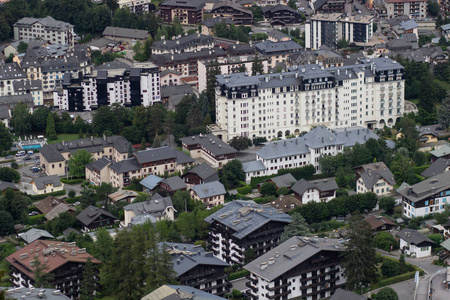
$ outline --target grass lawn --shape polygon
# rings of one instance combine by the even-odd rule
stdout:
[[[51,144],[58,143],[62,142],[62,140],[66,141],[70,141],[73,140],[78,139],[79,134],[59,134],[57,139],[52,141],[48,140],[48,143]]]

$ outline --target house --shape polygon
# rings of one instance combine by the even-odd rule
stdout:
[[[450,199],[446,199],[450,196],[450,170],[426,179],[412,186],[405,184],[403,188],[396,191],[402,196],[403,216],[411,218],[428,215],[430,213],[439,213],[444,211],[446,205]]]
[[[145,30],[132,29],[128,28],[123,28],[117,27],[107,26],[102,33],[104,37],[115,41],[126,42],[130,43],[133,41],[145,41],[149,36],[149,32]]]
[[[272,30],[267,33],[268,37],[268,40],[273,42],[288,41],[293,39],[288,35],[278,30]]]
[[[433,162],[440,158],[449,159],[450,159],[450,146],[449,144],[445,144],[438,149],[430,151],[429,153],[431,154],[431,161]]]
[[[245,174],[246,179],[246,183],[249,184],[251,183],[251,178],[253,177],[264,176],[262,175],[266,173],[266,167],[262,161],[260,160],[253,160],[255,161],[251,161],[242,163],[242,167]]]
[[[357,167],[355,167],[356,179],[357,186],[356,187],[356,193],[362,193],[373,192],[379,196],[388,194],[392,192],[393,188],[396,183],[394,177],[392,173],[383,162],[378,162],[376,163],[368,164]]]
[[[36,289],[32,287],[28,289],[6,288],[2,288],[0,286],[0,290],[3,289],[5,292],[5,300],[22,299],[26,298],[28,300],[37,300],[41,299],[54,300],[70,300],[70,298],[61,293],[61,291],[57,289]]]
[[[0,179],[0,192],[2,192],[9,188],[14,189],[12,190],[17,191],[20,189],[14,184],[9,182],[1,181]]]
[[[161,95],[163,103],[169,110],[176,111],[177,108],[184,96],[188,95],[195,94],[195,92],[191,85],[187,84],[181,84],[177,85],[166,85],[161,87]],[[175,72],[176,71],[170,70],[165,71]],[[181,76],[180,79],[181,81]]]
[[[274,201],[270,202],[270,205],[276,209],[281,210],[285,213],[289,213],[294,208],[302,206],[302,202],[295,197],[296,196],[288,195],[281,195]]]
[[[44,214],[46,219],[48,220],[52,220],[60,214],[64,212],[74,213],[73,212],[77,211],[65,201],[51,196],[49,196],[44,199],[36,203],[35,204],[36,208],[43,214]]]
[[[334,51],[326,49],[320,49],[318,50],[313,50],[298,52],[290,55],[287,60],[288,66],[295,66],[310,64],[317,64],[317,63],[321,64],[326,68],[338,66],[343,66],[343,56]]]
[[[232,20],[235,25],[251,25],[253,22],[253,12],[250,10],[235,2],[229,1],[220,1],[215,3],[211,11],[213,18],[227,18]]]
[[[47,175],[54,175],[63,176],[67,174],[68,170],[68,161],[72,155],[76,153],[78,150],[83,149],[91,153],[94,160],[97,160],[105,156],[114,161],[120,161],[128,157],[129,142],[121,136],[103,136],[103,138],[86,138],[53,144],[47,144],[39,149],[40,164],[43,168]]]
[[[286,64],[288,56],[303,49],[303,47],[291,40],[278,42],[274,42],[267,39],[266,41],[256,44],[256,50],[261,54],[269,58],[269,67],[272,68],[276,67],[277,64],[282,63]]]
[[[205,1],[197,0],[167,0],[159,4],[160,16],[164,23],[171,23],[175,20],[173,19],[177,17],[182,25],[196,25],[202,21],[203,17],[203,9],[205,5]]]
[[[382,231],[390,231],[397,225],[385,216],[375,215],[371,215],[367,217],[366,216],[365,221],[371,226],[372,230],[377,232]]]
[[[355,293],[351,291],[343,290],[345,289],[337,288],[334,293],[330,298],[330,300],[368,300],[370,299],[366,297]]]
[[[411,229],[407,228],[402,230],[395,235],[400,238],[400,250],[405,254],[418,258],[428,257],[431,256],[431,249],[435,244],[433,241],[416,230]]]
[[[223,18],[217,17],[219,18],[210,18],[202,21],[201,24],[201,33],[205,35],[207,35],[214,36],[215,32],[214,33],[214,28],[218,23],[222,23],[228,25],[234,24],[233,20],[232,20],[228,18]]]
[[[440,158],[438,158],[438,159],[431,163],[431,165],[421,173],[421,176],[426,177],[431,177],[442,173],[450,170],[450,159]]]
[[[444,24],[446,25],[442,25],[441,28],[442,35],[448,38],[450,38],[450,24]]]
[[[225,296],[230,290],[231,285],[227,280],[228,275],[224,270],[231,265],[214,256],[212,252],[207,252],[199,245],[179,243],[173,243],[163,242],[158,245],[167,251],[172,257],[173,270],[175,271],[177,280],[180,284],[189,286],[217,296]],[[206,299],[210,299],[208,296]]]
[[[127,8],[133,13],[138,14],[142,14],[147,12],[151,12],[154,8],[154,7],[151,2],[151,0],[143,0],[139,1],[127,0],[119,0],[118,2],[119,8]]]
[[[281,211],[269,206],[257,204],[253,201],[246,201],[238,200],[230,202],[218,211],[205,218],[205,220],[209,225],[209,234],[208,241],[215,256],[231,264],[243,264],[245,259],[245,254],[247,250],[252,249],[257,257],[272,249],[277,245],[286,225],[291,222],[291,217]]]
[[[262,11],[266,20],[269,21],[272,26],[283,26],[301,23],[303,19],[301,13],[295,10],[288,6],[280,4],[273,6],[266,6],[262,8]]]
[[[131,223],[133,222],[133,219],[139,216],[146,215],[152,216],[157,221],[163,220],[167,220],[174,221],[174,213],[175,211],[172,202],[171,197],[163,197],[156,193],[152,198],[144,202],[132,203],[128,205],[124,206],[124,220],[123,227],[127,227]]]
[[[178,176],[172,176],[174,177],[170,177],[163,179],[160,183],[160,188],[165,190],[171,193],[174,193],[179,190],[186,190],[187,188],[187,186],[185,182]]]
[[[244,266],[244,268],[251,273],[246,277],[250,280],[246,284],[249,289],[246,295],[253,299],[318,299],[330,297],[337,289],[344,286],[346,280],[343,274],[343,270],[341,266],[344,240],[317,238],[312,239],[295,236]]]
[[[165,40],[165,39],[153,42],[151,47],[152,51],[152,54],[179,53],[190,52],[194,52],[199,51],[205,49],[212,49],[214,46],[214,40],[212,36],[196,33],[191,34],[187,34],[180,37],[177,37],[171,40]]]
[[[5,47],[3,51],[6,57],[10,57],[10,55],[14,55],[18,54],[18,52],[19,44],[24,43],[26,43],[28,47],[43,47],[46,43],[45,41],[37,39],[24,39],[22,40],[18,40],[12,43]]]
[[[78,283],[83,280],[83,269],[89,258],[96,268],[101,262],[91,255],[87,253],[85,248],[81,248],[77,247],[75,242],[69,242],[69,243],[51,240],[39,240],[27,245],[4,259],[10,264],[10,272],[11,282],[14,287],[28,288],[33,286],[35,279],[33,260],[38,259],[42,265],[47,265],[47,269],[42,272],[46,273],[50,273],[54,276],[49,284],[71,299],[78,299],[80,288],[80,284],[73,284],[74,282]],[[98,277],[91,279],[97,281]],[[49,297],[46,299],[53,299]]]
[[[120,44],[120,42],[110,39],[103,37],[102,38],[96,39],[93,40],[86,44],[88,45],[92,52],[93,51],[97,51],[95,50],[104,51],[108,49],[113,50],[114,48],[115,47]]]
[[[294,196],[302,202],[302,204],[306,204],[310,202],[328,202],[336,197],[336,191],[338,187],[334,177],[332,178],[328,178],[308,181],[302,178],[298,182],[293,185],[291,189],[294,193]]]
[[[427,18],[427,1],[423,0],[387,0],[385,1],[387,16],[389,18],[391,18],[403,15],[416,18]]]
[[[102,182],[109,182],[109,178],[110,176],[108,166],[114,162],[110,159],[106,157],[103,157],[90,163],[85,166],[85,177],[87,181],[96,186],[101,186]]]
[[[181,74],[178,72],[174,70],[167,69],[160,73],[160,77],[161,87],[166,86],[170,86],[175,85],[173,86],[181,85]],[[162,93],[162,88],[161,91]]]
[[[49,231],[33,228],[26,232],[18,234],[21,239],[25,241],[26,244],[30,244],[37,240],[44,240],[55,239],[55,237],[48,232]]]
[[[162,178],[155,175],[149,175],[139,182],[143,187],[144,188],[143,191],[148,193],[152,193],[155,189],[155,188],[159,186],[159,183],[163,180]]]
[[[437,142],[439,137],[438,133],[434,131],[427,127],[421,126],[416,126],[416,130],[417,129],[419,133],[419,137],[418,139],[420,143],[424,144],[431,143],[435,143]],[[403,133],[400,131],[401,132],[397,133],[396,138],[399,139],[403,137]]]
[[[186,299],[195,300],[203,300],[207,299],[214,300],[225,300],[225,298],[220,297],[189,286],[183,285],[163,285],[154,291],[143,297],[141,300],[169,300],[167,299],[180,300]]]
[[[31,181],[32,188],[35,193],[39,195],[54,192],[61,191],[64,189],[64,185],[60,180],[58,176],[59,175],[50,175],[52,176],[48,176],[36,178]]]
[[[108,198],[111,199],[111,203],[115,204],[119,202],[123,202],[132,203],[139,194],[135,191],[129,190],[120,190],[108,195]]]
[[[10,128],[10,119],[11,117],[10,112],[9,110],[2,107],[0,107],[0,122],[2,122],[5,126],[6,128]]]
[[[79,214],[75,217],[79,220],[83,226],[82,232],[88,232],[97,228],[108,226],[112,226],[116,222],[117,218],[107,211],[103,209],[95,207],[90,205]]]
[[[193,136],[180,138],[182,144],[183,150],[189,151],[192,158],[201,158],[214,168],[220,168],[231,160],[235,159],[237,151],[226,143],[224,142],[218,137],[212,134],[204,134],[204,135],[200,133],[198,136]]]
[[[289,189],[298,181],[292,176],[291,172],[286,174],[282,175],[270,178],[271,179],[266,180],[266,182],[270,182],[274,184],[275,185],[277,189],[284,187],[285,187]],[[260,186],[262,185],[261,183]]]
[[[203,163],[189,170],[181,176],[182,178],[186,183],[189,187],[200,184],[212,182],[220,180],[219,179],[219,178],[217,170],[213,168],[208,164],[207,163]]]
[[[202,202],[208,210],[213,207],[224,204],[226,191],[222,183],[218,181],[209,182],[192,186],[190,192],[191,198]]]

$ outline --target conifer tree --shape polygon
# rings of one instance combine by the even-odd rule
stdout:
[[[80,296],[81,300],[94,300],[95,298],[95,294],[97,286],[96,285],[97,280],[96,279],[96,274],[97,272],[93,263],[92,262],[91,258],[89,257],[84,267],[83,274],[83,278],[81,282],[80,291]]]
[[[285,227],[284,231],[280,238],[280,244],[286,241],[292,237],[295,236],[306,236],[310,234],[310,231],[308,225],[305,220],[303,216],[299,213],[295,213],[291,216],[292,218],[291,223]]]

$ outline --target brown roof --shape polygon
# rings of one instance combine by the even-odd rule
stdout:
[[[48,214],[51,211],[57,206],[62,203],[67,204],[65,205],[69,204],[63,200],[57,198],[51,197],[53,196],[49,196],[44,199],[40,201],[35,204],[36,208],[44,214]]]
[[[370,225],[372,229],[373,230],[374,230],[384,225],[390,225],[395,226],[396,224],[389,219],[383,216],[373,215],[371,215],[365,219]]]
[[[71,213],[76,212],[76,209],[73,207],[65,203],[61,203],[58,205],[45,215],[45,218],[48,220],[52,220],[57,217],[62,213],[67,212]]]
[[[81,249],[74,244],[76,243],[67,243],[59,241],[43,240],[38,240],[31,243],[5,258],[6,262],[7,261],[21,272],[34,279],[33,268],[30,264],[34,259],[36,254],[42,265],[47,265],[47,269],[45,272],[49,273],[54,271],[69,262],[86,263],[89,257],[95,265],[102,263],[84,250],[86,249]],[[48,259],[47,263],[44,259]]]
[[[277,209],[281,209],[284,213],[290,212],[293,208],[297,207],[302,206],[302,204],[300,200],[291,195],[280,195],[276,200],[270,203],[271,206]],[[295,205],[292,207],[290,206]]]

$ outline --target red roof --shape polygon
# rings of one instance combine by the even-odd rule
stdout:
[[[372,229],[373,230],[374,230],[384,225],[388,225],[395,226],[396,224],[389,219],[383,216],[381,216],[371,215],[364,220],[369,223]]]

